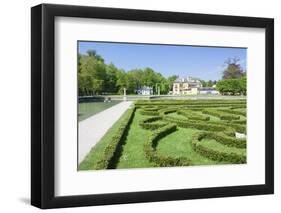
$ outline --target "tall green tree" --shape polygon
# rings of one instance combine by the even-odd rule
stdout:
[[[204,80],[200,80],[200,81],[202,85],[202,87],[207,87],[207,82]]]
[[[91,56],[100,61],[104,62],[104,59],[98,54],[97,53],[95,50],[91,49],[87,50],[87,55],[90,56]]]
[[[118,70],[113,63],[109,63],[111,64],[105,66],[106,71],[106,75],[105,88],[104,88],[107,93],[113,93],[113,94],[117,92],[118,92],[117,89],[116,85],[117,81],[117,74]]]
[[[240,79],[240,80],[239,84],[240,82],[241,93],[245,95],[247,94],[247,78],[248,77],[244,76]]]
[[[206,83],[207,85],[205,86],[209,87],[212,87],[214,84],[212,80],[210,80]]]
[[[90,94],[94,93],[95,94],[100,94],[103,92],[105,84],[106,78],[106,72],[105,65],[102,60],[97,59],[94,55],[85,55],[87,56],[82,56],[80,60],[80,72],[78,73],[79,83],[79,88],[82,93]]]
[[[123,89],[126,88],[127,90],[128,86],[128,81],[127,76],[125,71],[121,69],[122,70],[118,70],[117,75],[117,79],[116,84],[117,90],[119,94],[123,94]]]
[[[246,83],[247,81],[246,77],[241,77],[243,78],[235,79],[227,79],[218,81],[216,85],[216,88],[221,94],[226,95],[233,95],[242,94],[246,95],[247,91]]]

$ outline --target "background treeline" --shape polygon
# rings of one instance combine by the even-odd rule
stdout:
[[[153,87],[153,94],[168,94],[168,92],[172,90],[173,82],[179,77],[175,75],[166,78],[159,73],[150,68],[138,69],[134,69],[126,72],[125,70],[117,68],[113,63],[105,64],[104,59],[93,50],[88,50],[86,54],[78,54],[78,70],[79,92],[79,96],[107,94],[123,94],[123,88],[126,88],[127,94],[136,94],[138,89],[140,89],[144,86]],[[246,95],[247,91],[247,83],[246,72],[240,67],[239,59],[235,58],[229,59],[225,62],[225,70],[223,71],[222,80],[216,81],[211,80],[207,81],[201,80],[202,86],[205,87],[211,87],[215,85],[217,90],[224,95],[239,95],[243,94]]]
[[[136,90],[137,90],[144,86],[148,86],[153,88],[154,93],[158,92],[159,88],[161,94],[167,94],[170,90],[174,81],[177,77],[176,75],[166,78],[159,73],[150,68],[138,69],[134,69],[127,72],[122,69],[118,69],[113,63],[105,64],[104,59],[93,50],[89,50],[85,55],[78,54],[78,70],[79,92],[80,96],[88,95],[111,94],[123,94],[123,88],[126,88],[128,94],[136,94]]]

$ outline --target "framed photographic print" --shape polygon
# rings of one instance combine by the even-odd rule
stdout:
[[[31,8],[31,37],[32,41],[31,86],[32,133],[31,146],[31,204],[41,208],[51,208],[175,200],[250,195],[271,194],[274,190],[274,20],[269,18],[243,17],[157,11],[43,4]]]

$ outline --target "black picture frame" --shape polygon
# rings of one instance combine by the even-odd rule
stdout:
[[[119,9],[96,7],[74,6],[46,4],[42,4],[31,8],[31,124],[31,204],[37,207],[45,209],[50,208],[114,204],[147,202],[207,198],[269,194],[274,193],[274,20],[269,18],[264,18],[233,16],[200,14],[141,10]],[[154,191],[102,194],[64,196],[56,197],[54,194],[55,185],[54,156],[55,109],[54,66],[55,55],[54,38],[54,24],[55,18],[60,16],[67,17],[94,18],[154,22],[209,25],[247,27],[254,28],[264,28],[266,33],[265,63],[265,68],[266,102],[265,111],[266,119],[265,138],[260,140],[265,140],[265,184],[259,185],[231,186],[207,188]]]

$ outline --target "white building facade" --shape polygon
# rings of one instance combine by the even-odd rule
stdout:
[[[195,95],[199,94],[199,89],[202,88],[202,85],[199,79],[190,77],[186,77],[188,78],[180,78],[176,79],[176,80],[173,84],[173,95]]]
[[[140,95],[153,95],[153,88],[152,87],[144,86],[142,87],[137,90],[137,94]]]

